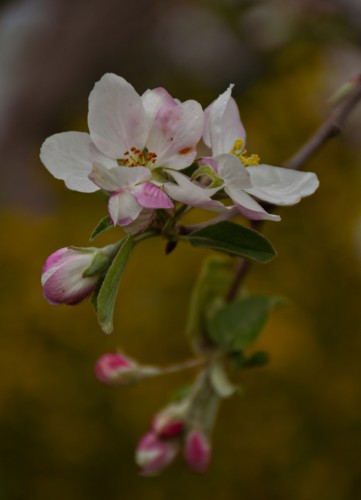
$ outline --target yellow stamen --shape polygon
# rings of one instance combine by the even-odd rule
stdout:
[[[248,155],[246,149],[243,149],[244,142],[243,139],[239,138],[240,139],[236,139],[232,148],[230,151],[230,153],[236,156],[237,156],[244,166],[256,166],[260,164],[260,159],[259,155],[256,154]]]

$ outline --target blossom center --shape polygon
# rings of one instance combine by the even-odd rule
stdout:
[[[232,148],[230,151],[230,153],[238,157],[238,158],[242,163],[245,166],[255,166],[259,165],[260,161],[260,159],[259,155],[255,154],[248,155],[247,151],[244,147],[244,140],[240,138],[236,139]]]
[[[146,147],[142,150],[135,147],[131,147],[129,151],[128,150],[123,153],[123,158],[118,160],[118,164],[121,166],[133,167],[136,166],[152,166],[156,161],[158,155],[154,152],[150,152]]]

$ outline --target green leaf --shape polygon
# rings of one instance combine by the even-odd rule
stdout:
[[[103,331],[108,334],[112,332],[113,328],[113,316],[115,301],[120,281],[131,253],[133,245],[133,238],[130,236],[126,236],[123,240],[118,252],[113,261],[103,281],[96,298],[96,304],[95,309],[97,313],[99,323]]]
[[[234,351],[229,354],[230,359],[232,368],[236,372],[240,370],[240,369],[244,369],[260,367],[264,366],[269,363],[269,354],[264,351],[258,351],[254,353],[247,357],[244,355],[243,351]]]
[[[242,257],[260,262],[266,262],[271,260],[277,254],[270,242],[264,236],[257,232],[244,226],[228,221],[223,221],[192,232],[186,239],[194,246],[199,247],[210,248],[216,250],[232,255]]]
[[[234,266],[232,260],[219,256],[211,256],[204,261],[202,268],[193,290],[191,297],[186,329],[187,335],[194,340],[199,339],[199,340],[207,338],[207,325],[208,321],[219,307],[223,306],[225,302],[225,297],[232,280]]]
[[[225,305],[219,310],[210,321],[208,325],[209,335],[216,344],[228,351],[238,351],[248,347],[256,340],[265,325],[268,318],[269,312],[275,305],[280,303],[281,299],[272,297],[260,296],[250,296]]]
[[[267,352],[263,351],[257,351],[246,359],[243,365],[244,368],[249,368],[260,367],[264,366],[269,363],[270,359],[269,355]]]
[[[114,226],[111,221],[109,215],[107,215],[100,220],[97,225],[92,232],[90,237],[90,241],[94,240],[97,236],[106,231]]]

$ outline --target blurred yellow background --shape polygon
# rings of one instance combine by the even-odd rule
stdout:
[[[278,249],[278,256],[271,264],[254,266],[246,282],[251,292],[284,295],[291,300],[286,308],[275,311],[256,347],[270,352],[271,363],[263,369],[245,371],[238,377],[246,396],[224,402],[213,438],[213,458],[208,476],[203,477],[187,472],[180,459],[158,478],[140,478],[133,462],[134,449],[154,413],[165,405],[170,394],[193,379],[191,371],[116,390],[101,387],[93,376],[93,363],[104,352],[119,348],[143,362],[165,364],[184,360],[192,354],[183,334],[189,297],[205,252],[181,244],[170,256],[164,256],[164,241],[147,241],[136,249],[121,284],[115,319],[115,332],[108,338],[100,331],[89,301],[77,307],[52,307],[41,297],[40,270],[48,254],[66,245],[86,246],[93,227],[106,211],[101,196],[69,192],[45,170],[37,156],[42,142],[49,134],[69,130],[86,130],[87,97],[96,80],[109,70],[126,78],[141,93],[150,87],[163,86],[181,100],[194,98],[206,106],[232,83],[248,135],[248,151],[260,154],[263,162],[278,165],[292,155],[329,114],[329,97],[342,84],[360,72],[361,6],[357,0],[301,1],[179,0],[173,2],[136,0],[130,4],[113,0],[9,0],[0,3],[0,151],[2,163],[1,204],[1,258],[0,441],[0,500],[77,500],[209,498],[227,500],[356,500],[361,498],[361,344],[360,311],[361,287],[361,105],[349,119],[342,136],[326,146],[305,168],[318,173],[321,185],[316,194],[299,205],[280,211],[282,222],[266,224],[264,231]],[[121,236],[118,228],[95,241],[100,247]]]

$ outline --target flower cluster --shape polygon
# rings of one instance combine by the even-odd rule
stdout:
[[[109,195],[108,210],[111,222],[130,232],[145,230],[154,223],[155,213],[159,208],[169,214],[177,201],[191,207],[198,207],[231,216],[235,213],[233,209],[250,219],[264,219],[279,220],[279,216],[267,213],[259,200],[278,205],[292,205],[316,190],[319,183],[315,174],[292,171],[282,168],[261,164],[258,155],[248,154],[245,148],[246,136],[235,101],[231,95],[232,85],[203,111],[201,105],[192,99],[181,103],[162,88],[147,90],[141,97],[126,80],[113,74],[105,74],[90,93],[88,121],[89,133],[69,132],[53,135],[44,142],[41,149],[41,159],[48,170],[57,178],[63,180],[69,189],[87,193],[102,189]],[[192,165],[191,172],[183,172]]]
[[[95,375],[101,383],[115,387],[196,366],[201,366],[198,376],[186,395],[171,403],[154,418],[148,431],[139,443],[136,452],[136,461],[143,475],[155,475],[174,460],[182,448],[185,461],[189,468],[199,473],[206,472],[211,456],[211,435],[220,400],[239,392],[229,379],[227,371],[262,365],[267,359],[262,352],[247,356],[244,352],[257,338],[272,307],[280,301],[276,298],[263,296],[238,296],[234,284],[233,272],[228,265],[230,255],[265,263],[277,254],[270,242],[257,231],[229,220],[240,214],[251,220],[280,220],[279,216],[272,213],[272,205],[292,205],[314,192],[318,186],[317,175],[263,164],[257,154],[249,154],[245,148],[246,136],[236,103],[231,94],[232,85],[204,110],[200,104],[192,99],[181,103],[162,88],[147,90],[141,97],[126,80],[113,74],[106,74],[96,84],[89,97],[88,133],[70,132],[53,135],[41,147],[41,159],[47,169],[70,189],[86,193],[102,190],[107,196],[108,215],[101,220],[93,231],[91,239],[112,226],[121,226],[126,235],[115,243],[101,248],[66,247],[48,256],[42,271],[43,295],[52,304],[77,304],[91,295],[100,326],[106,334],[113,330],[113,315],[118,286],[134,246],[147,237],[160,236],[167,240],[166,252],[170,253],[181,239],[192,245],[220,251],[227,255],[227,261],[216,259],[209,260],[202,271],[193,295],[186,332],[197,357],[189,362],[164,368],[142,365],[121,353],[107,353],[100,357],[95,366]],[[180,218],[194,206],[217,214],[209,221],[191,226],[181,225]]]

